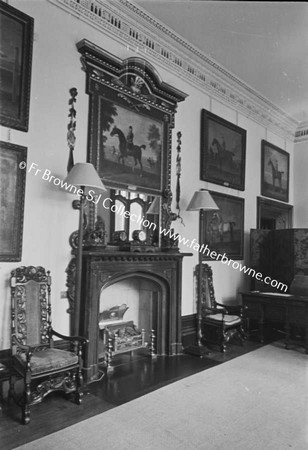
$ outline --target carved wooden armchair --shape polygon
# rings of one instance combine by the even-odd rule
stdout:
[[[50,302],[51,282],[50,272],[41,267],[26,267],[22,266],[11,272],[11,305],[12,309],[11,332],[12,360],[15,373],[24,380],[24,390],[21,397],[17,398],[15,391],[15,377],[11,377],[10,393],[18,402],[22,409],[22,421],[25,425],[30,422],[30,406],[41,402],[45,396],[54,391],[61,390],[68,394],[73,393],[77,404],[81,404],[83,383],[82,370],[82,355],[83,347],[86,343],[86,339],[79,337],[68,337],[58,333],[51,328],[51,306]],[[54,348],[53,335],[67,342],[67,350]]]
[[[221,304],[216,301],[213,283],[213,278],[211,266],[202,263],[200,292],[201,296],[201,306],[200,310],[201,314],[201,336],[204,344],[217,344],[222,352],[226,352],[226,344],[232,337],[242,343],[246,337],[243,326],[243,312],[245,307],[241,305],[236,305],[234,306]],[[199,276],[199,266],[196,271]]]

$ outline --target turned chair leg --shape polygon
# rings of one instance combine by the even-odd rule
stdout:
[[[16,377],[13,375],[11,375],[9,379],[9,387],[7,401],[9,405],[11,400],[11,399],[15,399],[16,395],[15,394],[15,387]]]
[[[25,424],[25,425],[30,423],[30,406],[31,392],[30,383],[25,383],[25,389],[22,402],[22,423]]]
[[[226,329],[223,321],[222,328],[221,345],[221,352],[224,353],[226,352],[226,341],[227,343],[226,336]]]
[[[83,393],[83,378],[82,371],[79,366],[77,373],[77,386],[75,396],[75,403],[79,405],[82,403]]]

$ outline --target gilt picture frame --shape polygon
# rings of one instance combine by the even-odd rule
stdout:
[[[0,48],[0,124],[7,127],[23,131],[28,131],[32,60],[34,19],[26,14],[6,3],[0,1],[0,25],[1,29]]]
[[[204,109],[201,112],[201,140],[200,163],[200,179],[206,181],[231,188],[241,190],[245,190],[245,171],[246,149],[246,130],[239,127]]]
[[[210,191],[212,197],[219,209],[215,211],[200,211],[200,242],[210,250],[202,253],[203,260],[212,260],[214,254],[210,255],[213,251],[230,259],[237,260],[243,259],[244,245],[244,199],[226,194]]]
[[[0,141],[0,210],[1,214],[0,219],[0,261],[20,261],[22,253],[23,222],[24,212],[24,200],[25,196],[26,174],[27,148],[22,146]]]
[[[285,202],[289,202],[289,153],[274,145],[262,139],[261,146],[261,195]]]

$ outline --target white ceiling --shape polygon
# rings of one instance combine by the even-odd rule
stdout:
[[[308,121],[308,2],[253,2],[177,0],[134,0],[137,4],[217,62],[260,93],[299,122]]]

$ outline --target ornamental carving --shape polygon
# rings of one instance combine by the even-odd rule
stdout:
[[[40,342],[43,344],[48,343],[49,339],[48,332],[49,327],[48,318],[49,309],[48,298],[48,284],[50,284],[50,278],[49,271],[46,272],[44,268],[40,266],[36,267],[32,266],[27,267],[23,266],[11,272],[12,276],[11,280],[12,286],[12,318],[13,334],[16,334],[19,340],[25,345],[27,344],[29,326],[36,326],[33,323],[34,318],[29,319],[29,314],[27,306],[27,302],[37,303],[39,317],[36,318],[39,327],[40,337]],[[26,286],[24,285],[30,281],[33,281],[39,284],[39,293],[38,298],[27,297]]]
[[[175,76],[185,80],[191,84],[197,89],[226,104],[233,106],[260,124],[276,132],[281,136],[294,140],[296,130],[298,126],[298,122],[242,81],[222,67],[205,54],[167,27],[145,12],[136,5],[128,0],[118,0],[116,7],[113,1],[97,2],[93,0],[48,0],[63,7],[81,20],[91,23],[96,29],[100,29],[103,34],[107,33],[108,37],[112,36],[124,46],[129,49],[151,58],[152,61],[161,65]]]
[[[15,270],[11,272],[11,275],[15,277],[17,283],[25,283],[28,281],[32,280],[38,282],[47,282],[47,278],[49,275],[49,271],[46,272],[44,268],[40,266],[36,267],[32,266],[23,266],[19,267]]]
[[[207,264],[202,264],[201,273],[201,279],[200,281],[199,265],[196,266],[195,273],[195,278],[197,282],[201,282],[201,315],[203,316],[207,314],[211,308],[213,308],[215,304],[215,293],[213,283],[212,268]]]

